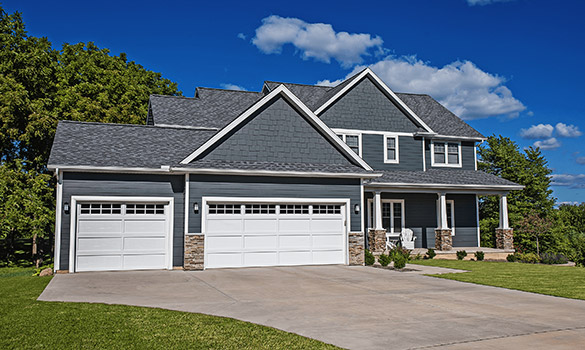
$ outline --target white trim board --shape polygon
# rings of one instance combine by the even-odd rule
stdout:
[[[356,154],[322,121],[301,101],[282,84],[269,93],[234,120],[218,132],[196,150],[183,160],[182,159],[181,164],[188,164],[219,141],[231,131],[250,117],[263,106],[278,96],[284,97],[288,102],[297,107],[298,111],[305,115],[313,126],[322,131],[327,138],[335,145],[358,164],[367,170],[373,170],[367,163]]]
[[[384,155],[384,159],[383,160],[385,164],[399,164],[399,135],[388,133],[383,135],[383,144],[384,148],[383,151]],[[392,137],[395,141],[395,148],[396,156],[394,160],[389,160],[388,157],[388,139]]]
[[[167,245],[167,269],[172,270],[173,268],[173,247],[174,225],[174,197],[153,197],[109,196],[71,196],[70,215],[70,226],[69,269],[69,273],[74,273],[75,269],[77,220],[77,203],[81,202],[159,202],[168,203],[168,209],[167,218],[169,227],[168,228],[169,235]]]
[[[393,100],[399,105],[401,109],[427,131],[432,133],[434,131],[417,115],[373,72],[370,68],[366,68],[356,77],[352,81],[339,91],[331,98],[316,110],[314,114],[319,115],[348,91],[360,82],[364,77],[368,76],[372,78],[375,84]]]
[[[431,140],[430,143],[431,163],[431,167],[441,167],[462,168],[462,150],[460,141],[455,141]],[[444,144],[445,150],[445,163],[435,163],[435,152],[434,148],[435,142],[438,143]],[[448,157],[449,153],[448,148],[449,143],[458,145],[458,163],[448,163]]]
[[[63,206],[63,172],[57,168],[56,172],[57,178],[56,201],[56,208],[55,231],[55,242],[54,265],[54,270],[56,271],[60,270],[61,243],[62,218]]]

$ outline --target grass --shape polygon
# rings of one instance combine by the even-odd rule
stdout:
[[[500,262],[441,260],[416,260],[409,263],[465,270],[470,272],[435,275],[430,276],[460,281],[524,291],[561,297],[585,300],[585,268],[576,267]]]
[[[294,334],[267,327],[232,319],[199,314],[139,307],[81,303],[40,302],[35,301],[52,277],[31,277],[35,269],[12,268],[0,268],[0,349],[161,349],[165,348],[182,349],[336,349],[336,347]]]

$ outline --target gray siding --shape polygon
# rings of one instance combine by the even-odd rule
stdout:
[[[375,170],[398,170],[419,171],[423,171],[423,162],[422,139],[418,139],[408,136],[399,136],[399,164],[384,163],[384,136],[376,134],[362,134],[362,158]]]
[[[226,136],[220,144],[203,156],[204,160],[246,161],[259,162],[300,163],[333,164],[341,164],[348,165],[352,163],[283,98],[279,97],[260,110],[246,122],[233,132]]]
[[[462,168],[454,168],[456,169],[471,170],[475,170],[475,152],[474,154],[475,142],[466,141],[461,142],[462,164]],[[426,139],[425,142],[425,154],[426,168],[429,169],[433,168],[431,165],[431,159],[430,140]],[[434,168],[449,169],[454,169],[449,167],[436,167]]]
[[[360,181],[356,179],[330,179],[308,178],[297,178],[234,176],[195,176],[190,176],[189,208],[196,202],[201,205],[201,197],[206,196],[243,197],[268,197],[291,198],[349,198],[351,205],[351,231],[361,231],[361,215],[353,212],[353,206],[360,203]],[[189,233],[201,233],[201,209],[198,214],[191,213],[189,219]]]
[[[72,173],[64,173],[63,186],[63,202],[71,203],[71,195],[100,196],[129,196],[174,197],[174,202],[173,266],[183,266],[184,208],[184,176],[162,175],[114,174]],[[63,213],[62,220],[60,268],[64,270],[69,269],[70,216]]]
[[[373,130],[403,132],[417,132],[419,129],[381,90],[367,77],[355,86],[319,116],[330,128],[340,128],[366,130]]]
[[[404,199],[405,203],[405,223],[406,227],[412,229],[416,237],[415,248],[434,248],[435,244],[435,229],[437,226],[437,217],[436,208],[437,194],[431,193],[382,193],[382,199]],[[478,246],[477,235],[476,204],[475,195],[463,194],[465,195],[451,195],[447,194],[447,200],[454,200],[455,214],[455,235],[453,238],[453,247],[467,247]],[[365,192],[365,198],[370,200],[373,196],[371,192]],[[366,218],[368,217],[370,209],[369,206],[366,210]]]

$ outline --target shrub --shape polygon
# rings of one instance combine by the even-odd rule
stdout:
[[[478,251],[474,254],[477,261],[483,261],[485,256],[484,252],[482,251]]]
[[[378,262],[383,266],[385,267],[389,265],[391,261],[392,261],[388,255],[382,254],[378,257]]]
[[[544,264],[566,264],[568,261],[567,257],[562,254],[546,253],[546,252],[540,254],[540,262]]]
[[[394,258],[394,268],[399,269],[401,269],[405,267],[407,262],[407,258],[404,255],[400,254],[396,254]]]
[[[436,255],[436,253],[434,249],[428,249],[427,253],[425,254],[427,255],[429,259],[433,259]]]
[[[373,254],[370,251],[366,249],[365,252],[365,265],[370,266],[374,264],[375,262],[375,258]]]
[[[402,247],[396,247],[389,251],[389,255],[392,261],[395,257],[399,255],[403,256],[405,259],[405,261],[409,261],[410,259],[410,250],[406,249]]]
[[[459,251],[456,252],[457,258],[458,260],[462,260],[467,256],[467,252],[463,250]]]
[[[422,260],[423,258],[423,256],[419,253],[412,259],[417,260]]]
[[[534,264],[535,263],[539,263],[540,261],[539,257],[534,253],[517,253],[517,257],[518,261],[525,263],[530,263]]]
[[[509,254],[506,258],[507,261],[510,262],[516,262],[517,260],[517,256],[514,254]]]

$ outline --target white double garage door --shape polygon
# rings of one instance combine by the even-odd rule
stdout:
[[[202,228],[205,236],[205,268],[302,265],[346,264],[347,247],[347,221],[346,221],[348,201],[303,200],[265,202],[220,200],[204,200],[204,224]]]
[[[283,200],[268,202],[257,199],[224,199],[218,200],[204,200],[202,204],[202,231],[205,237],[205,268],[336,264],[345,264],[347,260],[347,212],[349,200]],[[75,235],[72,239],[70,264],[74,266],[73,271],[97,271],[159,269],[172,269],[172,201],[118,201],[78,201],[75,206]]]

